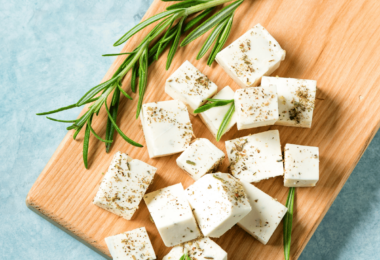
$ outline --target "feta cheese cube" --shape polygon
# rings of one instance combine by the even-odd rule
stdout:
[[[95,205],[124,218],[130,220],[137,209],[145,193],[153,179],[157,169],[139,160],[130,158],[127,154],[117,152],[114,157],[108,170],[104,177],[97,193],[93,201]]]
[[[178,245],[180,246],[173,247],[171,251],[165,256],[164,256],[162,260],[180,260],[184,253],[185,253],[184,248],[182,245]]]
[[[145,137],[150,158],[160,157],[177,153],[184,151],[188,147],[193,135],[192,126],[186,106],[181,101],[175,100],[167,101],[153,103],[147,103],[142,106],[142,111],[140,116]]]
[[[185,61],[167,80],[165,86],[165,92],[174,99],[179,100],[186,104],[190,113],[194,115],[193,111],[206,102],[208,98],[212,97],[217,91],[217,86],[188,61]]]
[[[306,146],[290,144],[285,144],[285,151],[284,155],[285,159],[285,165],[284,186],[289,187],[310,187],[315,186],[319,179],[319,147]]]
[[[214,171],[218,168],[225,158],[225,154],[207,139],[203,138],[199,138],[192,143],[176,160],[178,166],[188,173],[194,180],[198,180],[201,177],[206,174]]]
[[[152,260],[156,259],[156,256],[147,232],[144,226],[137,229],[113,236],[105,238],[105,241],[107,245],[111,255],[114,260]]]
[[[230,77],[242,88],[259,85],[262,76],[271,74],[279,67],[281,62],[285,59],[286,52],[282,49],[278,43],[269,33],[266,29],[259,24],[258,24],[216,55],[216,60]]]
[[[219,128],[227,112],[230,108],[232,104],[228,104],[228,105],[217,107],[212,108],[206,111],[199,114],[200,117],[203,122],[211,132],[215,138],[216,136]],[[234,91],[228,86],[226,86],[213,97],[214,99],[218,99],[229,100],[234,99]],[[236,123],[236,111],[235,111],[225,131],[226,132],[228,132]]]
[[[239,138],[228,141],[226,141],[226,149],[230,164],[230,170],[233,176],[243,181],[252,182],[258,182],[262,180],[278,176],[283,176],[283,167],[280,138],[278,129],[264,132]]]
[[[204,236],[215,237],[217,238],[221,236],[235,225],[239,221],[251,211],[251,207],[244,191],[243,187],[240,182],[229,174],[224,173],[206,174],[187,189],[186,188],[187,197],[200,228]]]
[[[274,125],[279,118],[278,113],[278,106],[277,91],[275,86],[271,85],[270,86],[260,87],[253,87],[242,89],[237,90],[235,94],[235,103],[237,114],[237,126],[238,130],[246,129],[264,126],[269,125]]]
[[[273,77],[263,77],[260,85],[264,87],[272,85],[277,87],[279,119],[275,124],[278,125],[302,127],[310,128],[312,123],[313,113],[317,87],[317,82],[314,80],[306,80],[289,78]]]
[[[210,260],[208,259],[217,260],[227,260],[227,254],[221,247],[208,237],[205,237],[200,239],[183,244],[184,245],[174,247],[169,253],[169,254],[164,257],[163,260],[179,260],[182,256],[185,252],[191,259],[204,260]]]
[[[237,224],[243,229],[255,238],[265,245],[267,243],[277,227],[286,213],[287,212],[287,208],[276,200],[250,183],[242,181],[242,185],[243,185],[249,201],[252,208],[252,211],[241,220]]]
[[[198,228],[193,214],[181,183],[164,188],[148,194],[144,196],[144,200],[159,232],[166,246],[171,247],[197,238],[201,236],[201,234]]]

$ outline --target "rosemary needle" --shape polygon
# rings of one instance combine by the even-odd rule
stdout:
[[[204,112],[214,107],[223,106],[230,104],[232,105],[230,107],[223,119],[217,133],[216,140],[219,141],[225,132],[226,129],[229,123],[230,122],[235,110],[234,99],[229,100],[217,99],[207,99],[209,102],[193,111],[195,114]]]
[[[233,102],[234,102],[233,98],[232,100],[212,99],[206,99],[210,102],[194,110],[195,115],[196,114],[204,112],[214,107],[223,106],[224,106]]]
[[[295,193],[295,189],[296,188],[292,187],[289,189],[288,198],[287,196],[286,206],[288,210],[284,218],[283,230],[283,234],[284,252],[285,260],[289,260],[290,256],[291,236],[292,230],[293,212],[293,208]]]
[[[222,121],[222,122],[218,130],[216,138],[217,141],[220,141],[221,138],[225,132],[226,129],[230,122],[233,115],[235,111],[235,105],[233,102],[226,114]]]

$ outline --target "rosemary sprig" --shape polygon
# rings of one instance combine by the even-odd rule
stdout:
[[[217,141],[220,141],[221,138],[225,132],[226,129],[228,125],[231,120],[232,117],[235,110],[235,105],[236,104],[232,103],[231,107],[230,107],[222,121],[222,122],[218,130],[216,138]]]
[[[195,114],[204,112],[214,107],[229,105],[231,102],[232,104],[223,119],[217,133],[216,140],[219,141],[225,132],[226,129],[232,117],[235,110],[235,108],[234,99],[229,100],[219,99],[207,99],[209,102],[193,111]]]
[[[136,119],[139,115],[147,85],[148,68],[151,63],[158,59],[168,45],[170,47],[167,58],[166,69],[168,69],[179,46],[185,46],[211,29],[215,28],[202,48],[198,58],[204,56],[216,39],[214,47],[208,59],[208,65],[215,59],[216,51],[221,49],[228,37],[235,10],[244,0],[236,0],[215,14],[197,27],[179,44],[181,35],[192,28],[210,14],[215,7],[233,0],[185,0],[171,5],[168,10],[153,16],[135,26],[115,42],[114,46],[121,45],[137,33],[154,22],[158,22],[150,32],[146,35],[135,49],[129,52],[114,54],[106,54],[102,56],[127,56],[123,62],[110,79],[92,88],[77,102],[71,105],[47,112],[36,114],[40,115],[46,115],[55,113],[89,104],[88,109],[82,116],[75,120],[61,120],[49,118],[51,120],[66,123],[73,123],[66,130],[76,130],[73,136],[74,140],[84,127],[85,133],[83,147],[83,159],[85,167],[88,168],[88,159],[89,139],[91,133],[106,145],[106,152],[110,151],[115,130],[129,143],[138,147],[143,147],[126,136],[116,124],[121,93],[128,99],[133,99],[122,87],[122,82],[126,74],[131,70],[132,74],[131,81],[131,89],[134,94],[138,88],[138,99]],[[96,134],[91,125],[94,115],[97,116],[103,105],[108,114],[105,139]],[[112,93],[112,99],[108,110],[106,102]],[[185,19],[193,14],[197,15],[185,23]]]
[[[189,257],[188,253],[184,253],[179,260],[191,260],[190,255]]]
[[[289,189],[288,198],[287,196],[286,206],[288,210],[284,218],[283,231],[284,252],[285,260],[289,260],[290,256],[291,236],[292,230],[293,212],[293,208],[295,193],[295,189],[296,188],[292,187]]]
[[[234,102],[234,99],[229,100],[217,99],[207,99],[209,102],[202,106],[194,110],[195,115],[196,114],[204,112],[214,107],[223,106]]]

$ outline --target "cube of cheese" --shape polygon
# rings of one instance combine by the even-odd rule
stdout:
[[[278,43],[269,33],[266,29],[259,24],[258,24],[216,55],[216,60],[230,77],[242,88],[259,85],[262,76],[272,74],[280,65],[281,61],[285,59],[286,52],[282,49]]]
[[[181,101],[175,100],[167,101],[153,103],[147,103],[142,106],[141,119],[143,130],[145,137],[150,158],[160,157],[177,153],[184,151],[189,145],[193,135],[192,126],[186,106]]]
[[[201,106],[206,102],[208,98],[212,97],[217,91],[217,86],[188,61],[185,61],[167,80],[165,86],[165,92],[174,99],[180,100],[187,105],[189,112],[193,114],[194,110]]]
[[[159,232],[166,246],[171,247],[197,238],[201,236],[201,234],[197,226],[194,216],[192,212],[181,183],[164,188],[148,194],[144,196],[144,200]]]
[[[144,226],[137,229],[113,236],[105,238],[105,241],[107,245],[111,255],[114,260],[152,260],[156,259],[156,256],[147,232]]]
[[[260,85],[264,87],[273,85],[277,87],[279,119],[275,124],[278,125],[302,127],[310,128],[312,123],[313,113],[317,87],[317,82],[314,80],[306,80],[289,78],[273,77],[263,77]]]
[[[232,104],[228,104],[228,105],[217,107],[212,108],[206,111],[199,114],[201,119],[207,127],[210,130],[214,137],[218,136],[217,135],[218,130],[226,114],[230,108]],[[234,91],[228,86],[226,86],[213,97],[214,99],[218,99],[229,100],[234,99],[234,95],[235,95]],[[236,111],[235,111],[225,131],[225,133],[229,131],[236,123]]]
[[[243,181],[252,182],[258,182],[262,180],[278,176],[283,176],[283,167],[280,138],[278,129],[264,132],[239,138],[228,141],[226,141],[226,149],[230,164],[230,170],[233,176]]]
[[[186,253],[191,259],[204,260],[210,260],[208,259],[217,260],[227,260],[227,254],[221,247],[208,237],[204,237],[194,241],[189,242],[179,246],[174,247],[169,253],[169,254],[164,257],[163,260],[179,260]]]
[[[287,208],[276,200],[271,197],[267,194],[249,183],[242,181],[242,185],[243,185],[249,201],[252,208],[252,211],[241,220],[237,224],[243,229],[251,235],[262,243],[267,245],[267,243],[277,227],[286,213],[287,212]]]
[[[269,125],[274,125],[279,118],[278,113],[278,106],[277,91],[275,86],[271,85],[270,86],[260,87],[253,87],[242,89],[237,90],[235,94],[235,103],[237,114],[237,126],[238,130],[246,129],[264,126]]]
[[[176,161],[178,166],[188,173],[194,180],[197,180],[204,175],[211,172],[215,171],[223,161],[225,158],[225,154],[207,139],[201,138],[196,140],[178,157]]]
[[[215,237],[217,238],[221,236],[231,228],[251,211],[251,207],[244,191],[243,187],[239,181],[229,174],[224,173],[206,174],[187,189],[186,188],[187,197],[200,228],[204,236]]]
[[[102,208],[126,219],[130,220],[137,209],[145,193],[153,179],[157,169],[139,160],[130,158],[127,154],[117,152],[114,157],[108,170],[104,177],[97,193],[93,201],[94,204]]]
[[[315,186],[319,179],[319,151],[318,147],[306,146],[290,144],[285,144],[285,151],[284,155],[285,159],[285,165],[284,186],[289,187],[310,187]]]

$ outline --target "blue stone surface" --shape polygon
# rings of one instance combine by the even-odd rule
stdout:
[[[101,0],[52,0],[48,1],[26,0],[0,0],[0,89],[2,98],[0,104],[0,243],[0,259],[5,260],[25,259],[32,260],[41,260],[82,259],[98,260],[105,259],[25,207],[26,195],[66,133],[65,128],[60,124],[49,121],[42,117],[37,117],[34,113],[74,103],[91,86],[97,85],[115,58],[103,58],[100,54],[120,52],[120,48],[111,47],[115,40],[140,20],[153,0],[140,0],[109,1]],[[380,246],[380,134],[377,134],[301,256],[300,260],[359,259],[379,259]],[[75,118],[81,109],[74,109],[60,114],[59,118]]]

